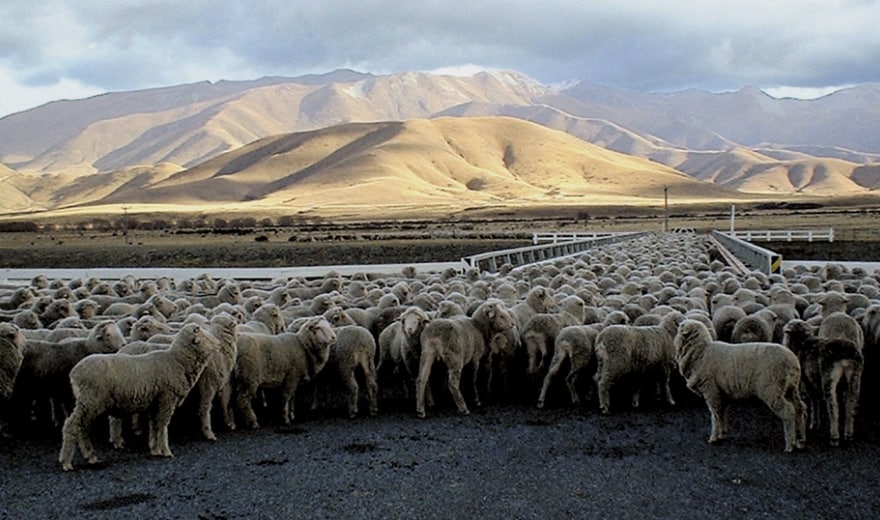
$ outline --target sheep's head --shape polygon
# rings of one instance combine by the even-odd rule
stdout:
[[[219,349],[219,342],[204,326],[194,323],[188,323],[183,326],[177,334],[171,348],[183,348],[192,349],[200,353],[206,357]]]
[[[19,327],[11,323],[0,322],[0,340],[15,348],[20,352],[22,351],[26,342],[25,338]]]
[[[401,329],[407,337],[414,337],[420,335],[424,327],[430,320],[427,314],[419,308],[415,307],[410,307],[401,314],[398,319],[401,324]]]
[[[488,323],[494,332],[502,332],[516,327],[516,321],[500,300],[490,299],[479,306],[474,313],[474,317],[481,321]]]
[[[712,341],[712,337],[706,325],[697,320],[685,319],[678,327],[674,340],[674,344],[676,352],[676,357],[679,363],[682,358],[695,350],[704,348]]]
[[[352,317],[340,306],[334,306],[323,313],[324,318],[326,319],[335,327],[350,325],[355,325],[356,323]]]
[[[117,351],[125,345],[126,341],[121,332],[117,324],[111,320],[106,320],[95,325],[90,334],[90,337],[97,341],[100,346],[105,350],[114,352]]]
[[[790,349],[794,350],[798,350],[804,340],[805,339],[813,336],[813,329],[811,325],[805,321],[798,319],[791,320],[784,326],[783,331],[784,335],[783,344]]]

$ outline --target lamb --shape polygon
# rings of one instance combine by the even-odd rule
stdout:
[[[571,398],[572,405],[579,405],[580,399],[576,386],[578,376],[590,363],[595,357],[595,341],[598,334],[599,328],[592,325],[575,325],[562,328],[556,336],[553,356],[543,382],[537,405],[539,409],[544,407],[548,390],[553,379],[559,371],[565,359],[570,359],[570,369],[565,379]]]
[[[610,391],[613,385],[625,376],[632,374],[646,374],[659,373],[662,377],[661,381],[666,402],[670,405],[675,405],[670,388],[670,376],[675,366],[674,352],[672,342],[679,324],[685,318],[681,313],[674,311],[664,316],[659,325],[655,326],[637,327],[629,325],[614,325],[604,328],[596,338],[595,354],[598,362],[597,366],[596,379],[600,408],[603,414],[610,414]],[[632,402],[634,407],[639,407],[640,391],[635,391]]]
[[[709,443],[715,443],[727,438],[727,409],[730,400],[758,397],[782,420],[784,426],[785,452],[804,448],[806,438],[806,407],[799,394],[801,367],[796,355],[782,345],[771,343],[759,343],[733,344],[713,340],[706,326],[697,320],[685,320],[680,325],[674,341],[678,369],[686,381],[687,387],[705,400],[710,412],[712,428]]]
[[[23,352],[26,341],[20,330],[16,325],[7,323],[0,323],[0,434],[4,434],[6,405],[13,392],[15,380],[20,369],[23,359]]]
[[[88,433],[93,421],[104,413],[145,413],[149,415],[149,448],[152,456],[174,457],[168,445],[168,426],[174,411],[182,402],[198,380],[210,358],[219,348],[218,341],[205,329],[195,324],[189,324],[181,329],[171,347],[141,355],[109,354],[95,354],[88,356],[75,365],[70,374],[70,381],[76,400],[76,405],[62,427],[62,446],[58,457],[64,471],[70,471],[77,446],[88,464],[97,464],[98,459]]]
[[[236,407],[241,414],[246,427],[252,429],[260,428],[252,402],[260,388],[281,388],[280,421],[288,426],[294,417],[292,402],[299,384],[310,380],[324,367],[329,358],[331,346],[336,342],[336,332],[325,318],[320,316],[308,319],[296,333],[287,332],[276,335],[252,334],[240,334],[237,342],[238,352],[232,378]]]
[[[824,402],[829,422],[829,438],[831,446],[837,446],[840,442],[838,391],[840,381],[845,379],[844,440],[851,441],[854,433],[854,424],[857,411],[864,360],[862,353],[851,340],[837,338],[833,339],[816,337],[808,323],[800,319],[787,322],[784,331],[784,344],[797,355],[801,365],[802,373],[801,385],[807,398],[811,429],[819,428],[821,421],[820,403]]]
[[[585,303],[579,296],[569,296],[560,303],[561,312],[557,314],[539,313],[532,316],[526,323],[521,332],[522,341],[525,346],[528,357],[528,366],[527,370],[529,374],[536,374],[543,370],[548,357],[552,355],[553,347],[556,336],[561,329],[566,326],[583,324],[585,319]]]
[[[369,414],[374,417],[378,412],[378,390],[375,361],[376,351],[376,342],[371,332],[367,329],[358,325],[346,325],[336,329],[336,343],[331,347],[329,358],[325,367],[318,376],[322,379],[331,371],[335,372],[342,381],[348,393],[348,414],[351,419],[358,415],[359,386],[357,380],[357,373],[359,369],[366,385],[366,394]],[[317,407],[317,398],[312,403],[313,408]]]
[[[470,413],[459,388],[462,370],[466,366],[472,366],[474,397],[476,405],[480,404],[477,386],[479,367],[485,355],[487,346],[495,335],[516,327],[516,322],[501,301],[490,299],[479,306],[471,317],[437,318],[426,325],[420,337],[421,353],[417,383],[417,395],[416,412],[419,417],[425,418],[425,395],[433,365],[436,360],[442,361],[447,367],[448,386],[459,413],[466,415]]]

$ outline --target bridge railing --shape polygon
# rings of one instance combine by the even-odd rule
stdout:
[[[810,242],[817,241],[823,241],[834,242],[834,231],[832,227],[826,230],[740,230],[734,231],[734,237],[742,239],[750,242],[757,241],[806,241]]]
[[[739,238],[731,236],[727,233],[713,230],[710,235],[749,268],[760,271],[766,274],[771,274],[780,272],[782,264],[782,256],[768,249],[756,245]]]
[[[552,243],[576,241],[611,237],[632,233],[620,232],[541,232],[537,233],[533,233],[532,242],[535,245],[548,242]]]
[[[595,247],[607,245],[637,238],[650,233],[644,232],[634,232],[630,233],[618,233],[611,236],[551,243],[496,251],[474,255],[463,258],[463,262],[471,268],[475,268],[481,271],[497,272],[502,265],[509,264],[513,267],[550,260],[583,252]]]

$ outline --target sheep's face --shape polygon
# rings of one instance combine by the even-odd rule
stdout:
[[[308,320],[303,326],[307,328],[307,331],[315,340],[319,345],[332,345],[336,343],[337,336],[335,331],[331,324],[324,317]]]
[[[160,294],[156,294],[151,296],[149,300],[150,304],[154,306],[160,313],[166,316],[169,316],[174,313],[177,309],[176,304],[166,297]]]
[[[407,337],[413,337],[420,334],[425,325],[429,320],[428,316],[425,313],[418,309],[413,307],[406,310],[399,318],[401,325],[401,329]]]
[[[335,306],[324,313],[324,317],[334,326],[336,327],[355,324],[354,320],[346,313],[342,307]]]
[[[111,350],[116,351],[123,347],[126,342],[119,328],[114,321],[105,321],[97,325],[94,330],[95,335],[104,346]]]
[[[516,322],[512,316],[501,302],[487,302],[477,309],[476,313],[481,313],[490,324],[495,331],[500,332],[512,329],[516,326]]]
[[[0,340],[14,346],[17,350],[21,351],[24,347],[26,340],[19,328],[15,325],[10,323],[0,323]]]

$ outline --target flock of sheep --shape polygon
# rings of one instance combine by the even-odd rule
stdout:
[[[462,415],[486,399],[524,398],[542,408],[553,395],[577,405],[586,402],[605,413],[654,398],[675,406],[671,381],[680,374],[689,389],[704,399],[711,413],[711,443],[727,437],[727,407],[733,399],[760,398],[783,421],[786,452],[805,447],[808,427],[824,429],[833,445],[853,437],[864,369],[873,369],[871,356],[880,338],[880,276],[829,263],[822,269],[795,268],[778,275],[739,274],[715,258],[711,241],[705,235],[658,233],[551,261],[489,273],[474,271],[424,274],[411,267],[386,278],[329,273],[321,280],[294,279],[258,283],[203,277],[181,281],[124,279],[113,283],[96,279],[64,281],[36,277],[28,287],[0,287],[0,426],[6,438],[35,427],[60,427],[62,469],[71,471],[77,448],[88,464],[99,461],[90,436],[105,416],[110,442],[119,450],[145,427],[150,454],[171,458],[168,429],[173,416],[194,408],[204,439],[217,440],[212,426],[258,428],[262,422],[290,425],[297,400],[319,407],[329,397],[342,395],[353,418],[365,402],[369,415],[379,414],[380,400],[393,394],[407,400],[420,418],[450,401]],[[564,390],[557,376],[567,366]],[[314,393],[296,398],[301,387]]]

